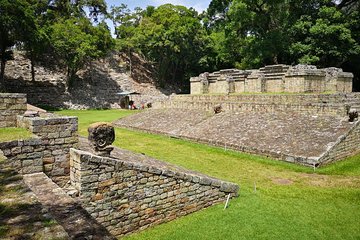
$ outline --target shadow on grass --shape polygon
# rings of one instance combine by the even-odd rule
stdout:
[[[39,196],[35,197],[35,195],[23,181],[23,178],[15,171],[4,164],[0,162],[0,239],[91,239],[91,235],[96,239],[113,239],[106,229],[95,221],[80,205],[72,203],[62,202],[54,204],[58,196],[51,193],[51,189],[46,190],[46,185],[44,193],[43,183],[35,183],[37,187],[41,188],[40,195],[45,194],[42,198]],[[44,196],[52,201],[42,201]]]
[[[0,238],[19,239],[34,239],[40,229],[43,228],[44,223],[51,221],[51,217],[43,213],[41,204],[31,198],[29,194],[30,190],[26,187],[22,181],[22,177],[15,171],[7,166],[3,161],[0,165],[0,193],[1,191],[0,200]]]

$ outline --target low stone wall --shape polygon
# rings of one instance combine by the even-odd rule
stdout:
[[[27,128],[34,134],[40,138],[44,147],[43,154],[43,160],[44,172],[49,176],[59,176],[69,174],[70,170],[69,161],[70,158],[69,153],[69,149],[76,146],[78,142],[77,128],[78,129],[77,117],[57,116],[53,114],[46,114],[40,117],[30,117],[18,116],[17,121],[19,127]]]
[[[269,95],[255,94],[233,95],[171,95],[168,99],[154,103],[153,106],[156,109],[169,108],[192,109],[199,109],[209,111],[213,111],[214,106],[221,105],[223,110],[234,112],[267,112],[269,113],[290,111],[300,113],[323,115],[333,115],[346,116],[349,108],[354,108],[360,111],[360,93],[349,93],[347,94],[275,94]]]
[[[43,159],[45,147],[42,144],[42,140],[38,138],[31,138],[33,139],[22,140],[18,140],[0,143],[0,150],[2,150],[4,155],[8,159],[11,166],[18,170],[21,174],[25,174],[43,172]]]
[[[0,127],[16,127],[16,116],[25,112],[27,107],[26,102],[27,104],[26,95],[27,94],[9,93],[0,93]]]
[[[337,161],[337,160],[341,160],[347,157],[355,155],[359,153],[360,153],[360,121],[356,121],[352,129],[340,138],[338,140],[322,157],[320,157],[319,161],[322,165]]]
[[[140,157],[135,157],[135,162],[125,158],[126,154],[120,154],[121,158],[116,159],[96,156],[80,150],[70,149],[71,158],[70,162],[71,168],[70,176],[72,184],[79,190],[81,204],[95,219],[108,229],[110,233],[118,237],[122,235],[144,229],[150,226],[156,225],[199,210],[225,200],[228,194],[236,196],[239,188],[237,185],[212,178],[196,173],[169,166],[160,168],[154,160],[148,162]]]

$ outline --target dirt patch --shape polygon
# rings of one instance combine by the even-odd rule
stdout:
[[[293,184],[293,181],[289,179],[277,178],[272,178],[272,182],[275,184],[280,185],[289,185]]]
[[[311,174],[307,173],[301,173],[303,174],[299,174],[299,179],[303,182],[309,185],[323,187],[344,187],[359,188],[360,186],[360,176],[340,176],[336,175],[334,176],[317,174],[315,173]]]

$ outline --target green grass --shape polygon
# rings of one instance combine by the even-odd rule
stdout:
[[[127,239],[360,239],[360,159],[359,155],[319,169],[314,174],[312,169],[258,156],[231,151],[227,151],[223,149],[157,135],[124,129],[116,128],[116,140],[114,145],[141,153],[222,179],[237,183],[241,186],[240,197],[232,200],[229,208],[224,211],[222,205],[217,205],[207,209],[176,220],[127,237]],[[105,115],[103,111],[79,112],[80,132],[86,133],[83,128],[92,119],[99,121],[111,121],[117,119],[117,114]],[[126,111],[122,116],[133,112]],[[256,183],[256,191],[253,189]]]
[[[343,160],[328,165],[324,167],[319,169],[319,173],[326,174],[336,175],[355,176],[360,176],[360,155],[357,155],[350,157]]]
[[[79,119],[79,134],[82,135],[87,135],[87,129],[90,124],[97,122],[111,122],[119,118],[127,116],[134,113],[139,112],[135,110],[129,111],[131,110],[85,110],[87,111],[81,110],[62,110],[60,111],[55,111],[55,113],[62,115],[73,116],[77,116]]]
[[[0,142],[10,141],[14,140],[23,139],[27,139],[33,137],[32,133],[26,129],[22,128],[0,128]]]

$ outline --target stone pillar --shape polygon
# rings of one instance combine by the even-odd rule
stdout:
[[[208,77],[209,73],[207,72],[200,74],[200,76],[199,76],[202,87],[202,93],[205,94],[209,93],[209,82]]]
[[[228,94],[236,92],[235,91],[235,83],[234,79],[231,75],[227,75],[226,78],[227,85],[228,87],[227,92]]]

